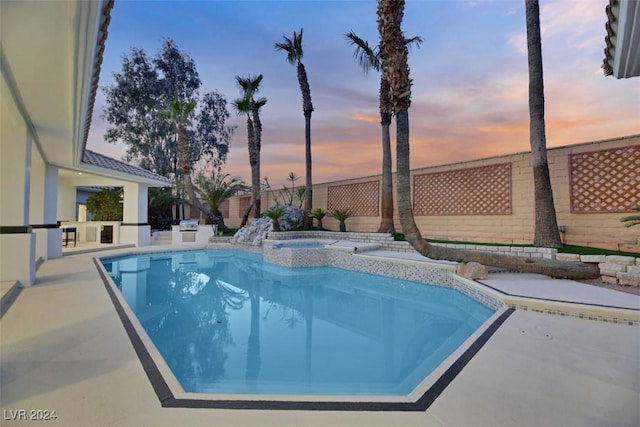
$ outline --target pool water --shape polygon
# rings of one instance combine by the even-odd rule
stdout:
[[[407,395],[447,357],[493,314],[492,310],[451,289],[328,267],[319,267],[291,269],[264,263],[261,255],[228,250],[204,250],[106,259],[102,262],[136,316],[185,391],[198,393],[251,394],[356,395]]]

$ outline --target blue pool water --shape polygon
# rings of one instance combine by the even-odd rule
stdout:
[[[261,255],[225,250],[204,250],[106,259],[102,262],[149,336],[184,389],[189,392],[237,394],[374,395],[406,395],[493,314],[492,310],[451,289],[326,267],[292,269],[263,263]]]

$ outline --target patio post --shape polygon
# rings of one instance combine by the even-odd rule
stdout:
[[[17,280],[24,286],[31,286],[35,281],[35,246],[36,238],[29,223],[30,193],[31,187],[30,176],[32,149],[32,135],[23,121],[13,117],[6,117],[7,110],[2,115],[1,131],[0,180],[2,184],[0,195],[0,281],[8,281]]]
[[[32,184],[30,202],[30,224],[36,236],[36,259],[41,258],[45,260],[50,259],[58,258],[62,256],[62,232],[57,222],[58,172],[58,168],[45,163],[37,154],[32,160],[31,173],[31,182]]]
[[[121,225],[121,243],[132,243],[138,246],[143,246],[150,245],[151,241],[151,229],[148,220],[148,186],[138,183],[128,183],[123,186],[124,192],[123,221]]]

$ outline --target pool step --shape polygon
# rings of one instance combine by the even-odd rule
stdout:
[[[22,287],[18,281],[7,281],[5,282],[0,282],[0,290],[2,294],[0,301],[0,318],[2,318],[17,298],[22,289]]]

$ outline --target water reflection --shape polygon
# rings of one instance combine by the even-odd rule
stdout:
[[[492,312],[463,296],[449,290],[334,269],[321,268],[289,269],[262,263],[261,256],[223,251],[200,251],[184,255],[153,255],[135,263],[115,262],[109,267],[112,276],[169,366],[187,391],[231,393],[382,394],[406,394],[477,328]]]

